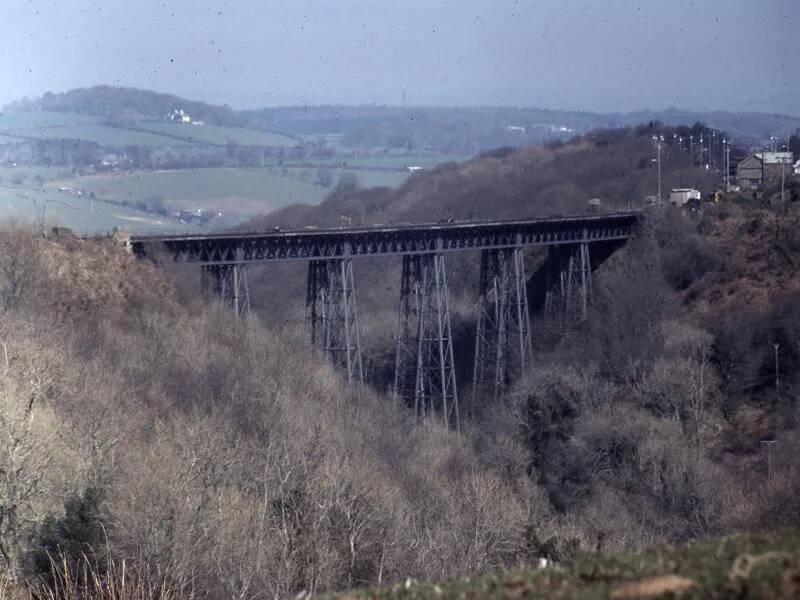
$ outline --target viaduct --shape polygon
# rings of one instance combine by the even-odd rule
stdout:
[[[304,261],[308,263],[306,317],[311,338],[347,376],[352,385],[363,377],[352,260],[370,256],[403,257],[394,385],[394,392],[420,415],[436,414],[449,426],[459,428],[459,413],[449,309],[445,256],[456,252],[481,251],[476,337],[473,372],[474,390],[492,388],[496,394],[530,365],[532,356],[530,313],[544,309],[565,319],[585,317],[592,290],[592,272],[635,233],[641,212],[625,212],[523,220],[303,230],[157,236],[133,235],[131,241],[132,250],[140,259],[164,254],[177,263],[198,264],[220,298],[238,317],[250,310],[247,265],[283,261]],[[539,246],[548,247],[547,259],[530,278],[526,276],[523,258],[524,249]]]

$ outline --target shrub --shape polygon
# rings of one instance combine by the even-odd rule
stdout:
[[[98,566],[105,563],[107,542],[101,510],[103,491],[96,487],[89,487],[81,494],[68,499],[64,506],[64,513],[62,517],[47,516],[39,528],[37,538],[29,557],[30,571],[33,576],[39,577],[50,585],[55,584],[56,573],[53,568],[53,558],[58,558],[62,577],[68,577],[83,586],[88,582],[82,580],[87,568],[86,560],[91,560],[94,567],[94,575],[102,575],[102,571],[98,573]]]

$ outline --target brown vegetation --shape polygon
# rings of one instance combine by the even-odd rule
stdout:
[[[107,240],[84,241],[68,236],[44,238],[16,227],[0,234],[0,557],[6,579],[59,588],[45,557],[61,556],[62,572],[79,586],[113,579],[114,565],[128,564],[147,585],[180,597],[193,593],[216,598],[282,597],[413,579],[438,579],[527,564],[542,557],[565,562],[580,549],[624,549],[726,533],[743,528],[795,523],[800,516],[800,474],[793,458],[798,451],[797,392],[800,381],[800,310],[791,283],[799,280],[792,228],[779,229],[772,252],[765,253],[756,220],[770,232],[771,213],[747,208],[707,210],[702,219],[668,211],[652,212],[639,239],[610,259],[599,272],[589,320],[556,335],[540,320],[535,369],[499,403],[480,402],[460,436],[433,422],[419,422],[383,393],[382,356],[373,357],[375,386],[351,392],[306,342],[304,332],[295,323],[265,326],[257,315],[238,323],[225,311],[195,294],[187,277],[176,288],[157,265],[139,262]],[[472,264],[451,263],[457,332],[465,332],[458,352],[468,360]],[[389,337],[393,320],[385,314],[364,322],[367,340]],[[753,256],[758,258],[779,283],[762,294]],[[780,390],[774,388],[773,342],[781,344]],[[769,478],[760,436],[775,437]],[[363,271],[378,287],[387,272]],[[497,181],[515,177],[515,167]]]

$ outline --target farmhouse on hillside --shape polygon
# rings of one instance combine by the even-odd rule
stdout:
[[[174,109],[172,113],[168,116],[169,120],[176,122],[185,123],[192,123],[190,116],[182,109]]]

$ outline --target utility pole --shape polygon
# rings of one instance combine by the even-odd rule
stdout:
[[[731,145],[729,140],[726,145],[726,192],[730,187],[730,168],[731,170],[730,161],[730,155]]]
[[[761,440],[761,443],[767,446],[768,454],[768,481],[771,481],[771,449],[772,445],[776,444],[778,440],[772,439],[767,440]]]
[[[785,200],[785,171],[786,163],[789,157],[790,139],[790,135],[788,132],[787,135],[786,154],[781,157],[781,209],[785,210],[786,205]]]
[[[714,171],[716,171],[716,131],[712,131],[711,143],[710,148],[710,162]]]
[[[786,162],[783,156],[781,159],[781,210],[785,209],[785,164]]]
[[[662,183],[661,160],[661,151],[663,139],[663,136],[653,136],[653,139],[655,142],[657,150],[657,170],[658,184],[657,201],[658,205],[661,205],[662,199]]]
[[[780,394],[779,387],[779,351],[780,343],[773,343],[774,351],[775,375],[775,385],[776,393],[779,397]]]

